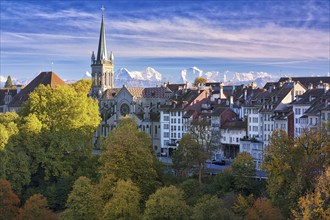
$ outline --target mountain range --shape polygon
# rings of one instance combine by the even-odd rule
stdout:
[[[279,78],[274,77],[270,74],[265,72],[252,72],[254,71],[246,72],[231,72],[227,71],[223,73],[216,71],[204,71],[195,66],[181,70],[181,75],[180,80],[176,81],[170,81],[173,83],[188,83],[188,85],[192,85],[196,77],[201,77],[205,78],[209,82],[224,82],[225,85],[242,84],[247,84],[255,81],[259,87],[263,87],[266,82],[275,81]],[[124,84],[129,87],[153,87],[162,84],[164,80],[162,74],[153,68],[149,67],[142,71],[130,71],[126,68],[121,68],[115,71],[114,76],[114,81],[115,87],[122,87]],[[13,84],[19,84],[26,85],[30,80],[24,79],[13,79]],[[0,88],[4,86],[6,79],[4,76],[0,76]],[[91,78],[91,74],[87,71],[82,78]],[[63,80],[68,83],[74,80]]]

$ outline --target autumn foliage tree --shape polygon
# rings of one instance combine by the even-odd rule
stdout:
[[[196,77],[194,81],[194,84],[192,85],[197,86],[200,84],[206,83],[207,81],[205,78],[201,77]]]
[[[47,200],[43,195],[39,194],[34,194],[36,195],[31,196],[25,203],[23,207],[20,211],[20,213],[18,217],[19,220],[46,220],[44,219],[51,220],[56,220],[57,218],[56,214],[48,208],[48,204]]]
[[[318,177],[315,189],[314,191],[309,193],[304,196],[300,197],[298,206],[296,210],[292,210],[295,219],[309,220],[310,219],[318,219],[323,220],[330,219],[330,167],[328,166],[327,170],[322,174]]]
[[[256,199],[253,205],[247,209],[247,213],[244,219],[249,220],[279,220],[284,219],[281,213],[280,209],[277,208],[272,205],[270,201],[266,198],[259,198],[257,199]]]
[[[294,211],[297,207],[299,198],[305,194],[313,190],[315,186],[311,180],[316,179],[320,174],[324,172],[325,167],[330,163],[330,154],[325,149],[329,148],[330,138],[326,130],[320,129],[322,130],[312,130],[303,134],[295,140],[287,135],[284,131],[275,131],[265,152],[264,168],[268,171],[267,190],[270,196],[271,200],[276,206],[280,207],[285,217],[289,217],[293,208]]]
[[[0,179],[0,220],[11,220],[16,219],[17,216],[19,212],[19,207],[20,201],[18,197],[12,190],[10,182],[6,180]]]

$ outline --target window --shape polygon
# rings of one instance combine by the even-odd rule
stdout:
[[[155,125],[155,134],[157,134],[157,125]]]
[[[257,117],[253,117],[253,121],[254,123],[258,123],[258,118]]]
[[[176,133],[174,133],[174,138],[176,138]]]
[[[179,132],[178,134],[178,138],[181,138],[181,134]]]
[[[176,123],[176,119],[174,117],[174,123]]]
[[[164,121],[169,121],[169,116],[164,116]]]
[[[164,132],[164,138],[169,138],[169,132]]]
[[[169,129],[169,124],[164,124],[164,129]]]
[[[180,116],[180,112],[178,112],[178,116]]]
[[[237,143],[239,141],[237,137],[236,140]]]

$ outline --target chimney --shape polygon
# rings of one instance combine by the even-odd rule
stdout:
[[[327,83],[323,83],[324,91],[324,93],[327,93],[329,89],[329,84]]]
[[[252,82],[252,89],[256,89],[257,88],[257,84],[254,80],[254,82]]]
[[[247,89],[245,89],[244,92],[244,99],[246,102],[247,98]]]
[[[308,88],[309,90],[313,89],[313,84],[311,83],[309,83]]]
[[[223,84],[221,81],[220,86],[220,91],[219,98],[222,99],[226,96],[224,95],[223,90]]]
[[[22,85],[16,85],[17,91],[17,95],[21,90]]]

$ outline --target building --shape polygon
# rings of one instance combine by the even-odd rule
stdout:
[[[92,53],[91,59],[92,79],[92,86],[89,95],[99,101],[100,112],[102,120],[94,136],[94,145],[97,146],[101,143],[102,137],[106,137],[117,125],[118,121],[121,117],[128,116],[132,117],[136,122],[140,130],[146,133],[150,136],[155,153],[160,153],[160,113],[159,109],[161,105],[164,105],[166,101],[172,94],[172,90],[165,86],[149,88],[135,87],[127,87],[124,85],[120,88],[114,88],[114,56],[112,52],[108,54],[106,43],[106,36],[104,24],[104,15],[102,11],[102,16],[97,55]],[[180,85],[171,85],[172,88],[180,87]]]

